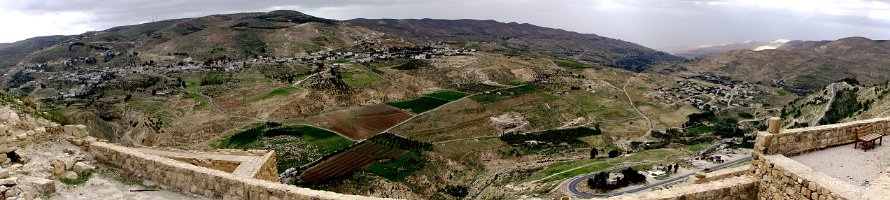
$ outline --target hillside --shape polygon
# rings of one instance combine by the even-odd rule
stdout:
[[[525,23],[506,23],[490,20],[448,20],[426,19],[354,19],[347,22],[367,27],[385,33],[393,38],[403,38],[418,42],[483,42],[492,43],[503,46],[507,52],[530,52],[547,54],[552,56],[582,60],[602,65],[637,71],[645,70],[649,65],[657,62],[683,59],[672,55],[629,42],[600,36],[593,34],[584,34],[557,29],[547,28]]]
[[[830,83],[846,78],[854,77],[866,85],[870,85],[882,82],[890,77],[887,68],[890,64],[890,42],[859,37],[852,37],[831,41],[791,42],[774,50],[755,51],[751,50],[735,50],[721,55],[682,62],[662,65],[653,70],[664,73],[697,74],[707,73],[719,76],[727,76],[737,80],[760,83],[783,88],[799,94],[805,94],[822,88]]]
[[[868,86],[861,85],[852,79],[847,79],[847,82],[839,82],[830,84],[820,91],[817,91],[810,95],[799,98],[783,108],[782,115],[786,127],[805,127],[867,119],[890,116],[890,99],[887,94],[890,93],[890,82],[885,82],[874,85]]]
[[[664,51],[673,55],[679,56],[690,59],[713,56],[725,53],[734,50],[742,50],[744,49],[758,51],[770,49],[776,49],[792,41],[782,39],[764,42],[760,41],[754,41],[736,42],[717,45],[704,45],[680,47],[666,48]]]
[[[317,18],[294,11],[276,11],[265,13],[243,13],[161,21],[87,33],[25,56],[23,63],[10,68],[2,78],[6,92],[34,100],[46,117],[60,124],[84,124],[93,136],[126,145],[172,147],[199,150],[239,148],[274,150],[281,182],[342,193],[409,199],[516,198],[523,196],[559,197],[561,183],[575,176],[623,166],[681,164],[698,171],[718,161],[696,161],[693,156],[709,146],[724,143],[734,148],[749,146],[753,138],[744,135],[756,125],[737,126],[742,119],[751,122],[778,110],[777,106],[795,97],[774,88],[731,80],[635,72],[604,66],[617,64],[639,70],[650,63],[677,59],[663,53],[623,41],[523,24],[510,24],[488,21],[459,21],[431,20],[428,30],[443,30],[427,35],[394,31],[368,25]],[[465,42],[445,40],[451,34]]]
[[[13,43],[6,43],[0,44],[0,67],[8,67],[17,64],[24,57],[33,52],[55,45],[74,37],[72,36],[46,36],[42,37],[37,37],[24,40]]]

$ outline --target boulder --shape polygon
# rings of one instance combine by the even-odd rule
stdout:
[[[52,193],[56,192],[55,182],[51,180],[43,178],[31,177],[33,178],[31,178],[27,180],[28,184],[32,186],[34,188],[39,192],[46,194]]]
[[[65,166],[64,170],[72,170],[75,165],[77,161],[73,159],[63,160]]]
[[[91,172],[91,171],[96,168],[92,166],[83,162],[78,162],[74,165],[73,170],[78,174],[86,174]]]
[[[11,175],[10,169],[6,168],[8,169],[0,169],[0,179],[2,179],[9,178]]]
[[[70,135],[78,138],[82,138],[88,136],[85,125],[65,125],[63,128],[66,135]]]
[[[55,177],[61,177],[65,171],[65,163],[60,160],[57,159],[52,161],[50,170],[54,178]]]
[[[1,185],[9,187],[16,185],[17,185],[18,179],[17,177],[8,177],[10,178],[0,179],[0,185]]]
[[[66,179],[67,179],[71,180],[76,179],[78,178],[78,174],[76,172],[72,171],[66,171],[64,174],[63,178]]]

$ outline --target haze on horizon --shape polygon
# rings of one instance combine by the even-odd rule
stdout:
[[[556,1],[534,0],[486,0],[470,1],[448,0],[314,0],[289,1],[285,0],[253,1],[248,2],[232,0],[172,0],[164,1],[142,0],[99,1],[89,0],[0,0],[0,27],[17,27],[0,32],[0,42],[13,42],[37,36],[54,35],[71,35],[114,27],[167,19],[198,17],[215,14],[280,10],[295,10],[319,17],[342,20],[357,18],[493,19],[498,21],[526,23],[584,33],[590,33],[632,42],[654,48],[664,48],[680,46],[737,42],[750,40],[769,41],[781,38],[805,40],[830,40],[853,36],[862,36],[874,39],[887,39],[890,34],[890,1],[886,0],[639,0],[564,0]]]

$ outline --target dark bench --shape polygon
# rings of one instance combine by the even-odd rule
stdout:
[[[875,147],[875,144],[882,145],[882,139],[883,135],[875,130],[872,126],[866,126],[860,127],[855,129],[856,133],[855,135],[854,148],[858,147],[861,143],[863,150],[867,151],[867,150]]]

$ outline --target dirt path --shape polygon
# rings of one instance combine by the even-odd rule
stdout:
[[[629,85],[631,81],[641,75],[643,74],[641,73],[627,80],[626,84],[622,87],[622,89],[628,100],[628,101],[633,109],[641,116],[647,120],[648,128],[647,126],[648,129],[646,133],[647,134],[651,133],[651,132],[654,128],[653,124],[651,119],[641,112],[635,105],[633,101],[629,95],[626,89],[628,85]]]
[[[491,138],[497,138],[500,136],[477,136],[479,137],[462,138],[446,140],[443,141],[433,142],[433,144],[441,144],[455,141],[472,140],[484,139]]]
[[[303,82],[309,79],[322,73],[324,73],[330,71],[330,69],[328,68],[325,69],[316,73],[310,75],[298,81],[293,83],[292,86],[295,87],[296,87]]]

